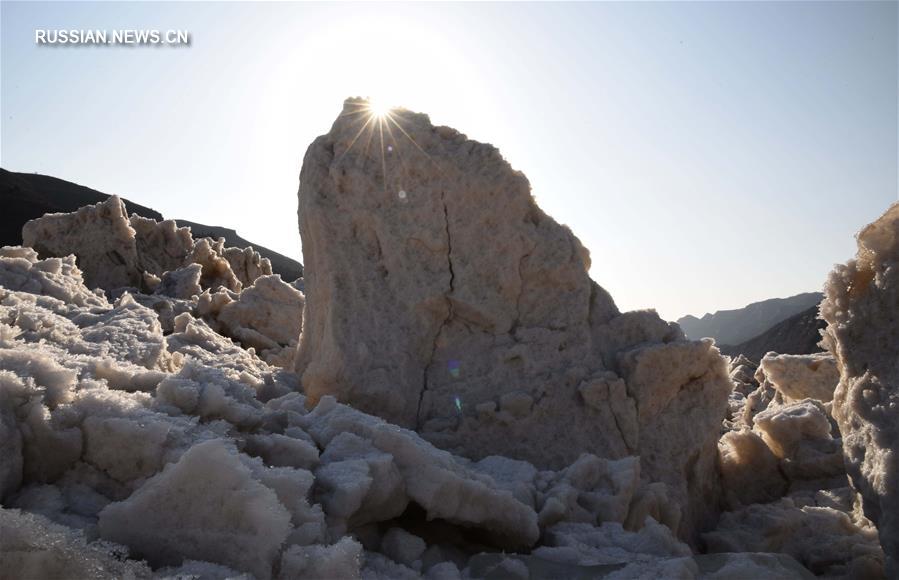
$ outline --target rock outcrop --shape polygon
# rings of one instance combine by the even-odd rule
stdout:
[[[828,324],[824,341],[836,358],[840,371],[840,381],[833,398],[833,412],[842,432],[846,467],[854,487],[860,494],[865,515],[877,525],[882,545],[887,557],[887,576],[899,576],[899,320],[899,204],[894,204],[886,213],[857,234],[858,252],[856,258],[834,269],[827,282],[821,313]]]
[[[477,459],[496,453],[530,461],[541,467],[561,468],[585,452],[615,459],[636,453],[643,459],[644,477],[671,485],[673,500],[685,507],[684,530],[694,530],[716,495],[715,442],[730,388],[725,362],[709,342],[686,342],[678,328],[661,320],[654,312],[620,313],[609,295],[588,277],[589,254],[569,229],[553,221],[536,206],[524,175],[511,169],[494,147],[469,140],[451,128],[432,126],[427,116],[399,109],[382,118],[371,116],[364,101],[350,100],[328,134],[312,143],[304,159],[299,196],[299,220],[304,252],[306,304],[305,326],[296,366],[311,403],[327,394],[403,426],[414,428],[440,447]]]

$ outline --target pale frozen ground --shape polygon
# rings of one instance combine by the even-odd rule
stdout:
[[[496,570],[523,575],[605,570],[618,579],[673,573],[689,578],[712,577],[715,569],[788,574],[799,565],[790,559],[727,554],[710,567],[674,534],[680,514],[669,509],[665,484],[642,481],[638,458],[604,459],[587,454],[562,471],[539,470],[525,461],[493,456],[476,462],[441,451],[415,434],[325,397],[310,411],[293,375],[269,365],[186,312],[175,317],[172,333],[164,334],[156,313],[122,294],[115,303],[87,290],[70,259],[39,260],[26,249],[4,249],[0,255],[0,408],[4,447],[0,469],[3,494],[0,576],[54,577],[62,570],[84,577],[172,577],[191,573],[201,578],[270,577],[461,578]]]

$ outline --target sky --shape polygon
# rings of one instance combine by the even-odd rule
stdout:
[[[656,2],[459,4],[223,2],[176,3],[144,2],[54,3],[0,2],[0,167],[52,175],[152,207],[169,217],[231,227],[247,239],[302,260],[296,214],[299,171],[305,150],[315,137],[327,132],[347,96],[367,96],[429,114],[432,120],[497,146],[511,165],[527,174],[538,203],[551,216],[570,227],[592,254],[591,276],[610,292],[621,309],[656,308],[665,319],[745,306],[750,302],[821,289],[831,266],[855,255],[854,233],[897,200],[899,105],[897,82],[897,2]],[[188,29],[190,46],[37,46],[34,29]]]

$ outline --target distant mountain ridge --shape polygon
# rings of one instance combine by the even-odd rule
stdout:
[[[821,338],[820,330],[826,327],[826,323],[820,317],[817,304],[780,322],[761,334],[743,343],[734,346],[726,345],[720,345],[720,349],[724,354],[736,356],[741,354],[758,363],[767,352],[772,351],[783,354],[810,354],[823,350],[817,345]]]
[[[83,206],[105,201],[109,195],[90,188],[54,177],[39,174],[10,172],[0,167],[0,245],[20,245],[22,241],[21,233],[22,227],[27,221],[40,217],[46,213],[72,212]],[[289,282],[301,277],[303,273],[302,263],[243,238],[233,229],[176,219],[177,225],[190,227],[194,238],[209,237],[223,237],[227,246],[243,248],[251,246],[271,262],[273,272],[281,275],[282,279]],[[160,221],[165,218],[157,211],[133,202],[123,197],[128,212]]]
[[[764,333],[779,323],[814,306],[818,305],[823,298],[823,294],[819,292],[809,292],[785,298],[775,298],[753,303],[739,309],[718,311],[713,314],[709,313],[700,318],[690,315],[681,318],[676,321],[690,339],[697,339],[707,337],[714,338],[719,345],[739,345]]]

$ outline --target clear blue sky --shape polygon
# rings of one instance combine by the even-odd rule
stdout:
[[[373,95],[432,115],[431,119],[498,146],[513,166],[527,173],[540,206],[575,232],[592,252],[594,279],[609,290],[623,309],[654,307],[666,318],[743,306],[752,301],[819,289],[832,265],[854,255],[853,234],[897,199],[897,8],[896,2],[496,4],[106,3],[1,3],[0,163],[5,169],[49,174],[132,199],[174,217],[233,227],[245,237],[299,259],[301,253],[295,213],[299,169],[307,144],[328,129],[347,95]],[[190,30],[191,47],[37,47],[34,28],[149,28]]]

